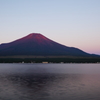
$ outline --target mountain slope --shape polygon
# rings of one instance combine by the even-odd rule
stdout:
[[[73,47],[69,47],[65,46],[53,41],[42,35],[38,33],[32,33],[22,38],[9,43],[3,44],[0,45],[0,56],[8,56],[19,55],[23,55],[30,56],[28,55],[37,56],[89,56],[91,55],[79,49]]]

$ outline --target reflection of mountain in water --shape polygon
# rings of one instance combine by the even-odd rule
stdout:
[[[0,67],[0,99],[3,100],[92,100],[100,100],[100,65],[98,64],[1,64]]]
[[[94,84],[93,81],[96,81],[95,78],[97,78],[97,76],[93,75],[88,76],[90,75],[76,74],[52,74],[48,73],[40,74],[34,74],[30,73],[32,74],[14,74],[6,76],[2,78],[0,78],[0,86],[5,89],[7,95],[8,93],[9,95],[8,99],[21,100],[23,99],[28,100],[42,100],[40,99],[47,100],[67,100],[65,99],[72,100],[90,100],[96,98],[98,98],[95,100],[99,100],[99,94],[100,90],[98,88],[98,82]],[[0,94],[0,97],[2,97],[4,96],[5,97],[4,93],[3,96],[1,96]],[[92,81],[92,85],[91,83]],[[94,80],[93,78],[94,77]]]

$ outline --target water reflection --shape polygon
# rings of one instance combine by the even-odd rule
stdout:
[[[9,71],[5,73],[1,72],[0,75],[0,99],[3,100],[100,100],[100,74],[93,73],[89,74],[83,73],[85,74],[75,73],[61,73],[57,71],[57,73],[51,73],[43,67],[43,69],[41,68],[42,72],[40,73],[36,72],[32,73],[33,69],[35,69],[25,67],[24,69],[22,68],[24,67],[19,67],[24,70],[23,73],[21,73],[22,71],[17,72],[19,68],[18,67],[17,71],[13,70],[15,69]],[[56,69],[56,68],[57,67],[53,68]],[[30,69],[32,70],[28,70]],[[44,71],[42,70],[44,69]]]

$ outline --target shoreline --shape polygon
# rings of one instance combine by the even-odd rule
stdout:
[[[35,58],[29,57],[31,58],[27,57],[29,58],[21,57],[0,57],[0,63],[100,63],[100,57],[67,57],[63,56],[65,57],[62,57],[58,56],[60,57],[54,56],[56,57],[33,57]]]

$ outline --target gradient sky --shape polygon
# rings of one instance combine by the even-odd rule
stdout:
[[[99,54],[100,56],[100,0],[0,0],[0,44],[10,42],[17,39],[27,35],[31,33],[40,33],[53,40],[64,45],[72,47],[76,47],[86,52],[91,53]]]

